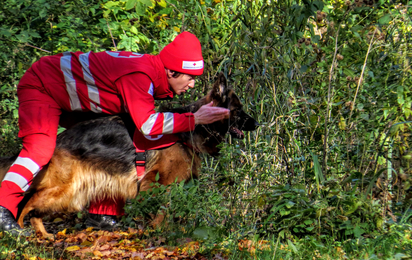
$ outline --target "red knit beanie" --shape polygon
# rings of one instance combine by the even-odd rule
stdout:
[[[176,37],[170,44],[166,45],[160,53],[160,57],[166,69],[168,69],[186,74],[193,75],[199,75],[203,74],[204,65],[201,48],[201,45],[198,39],[194,34],[187,32],[183,32]]]

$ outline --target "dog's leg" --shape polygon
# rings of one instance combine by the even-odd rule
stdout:
[[[47,232],[44,227],[41,215],[37,213],[33,213],[35,214],[30,218],[30,221],[32,226],[35,230],[36,234],[43,236],[45,238],[49,238],[53,237],[53,235]],[[29,201],[22,211],[17,222],[20,226],[22,229],[24,226],[24,218],[28,213],[34,209],[34,208],[30,206],[30,201]]]
[[[139,191],[147,191],[152,188],[151,184],[155,182],[157,174],[159,174],[158,184],[166,186],[169,185],[176,181],[178,182],[185,181],[198,177],[198,171],[201,162],[199,156],[187,147],[179,143],[178,143],[168,148],[160,151],[159,152],[157,162],[148,171],[140,182]],[[150,224],[153,227],[160,227],[164,222],[166,214],[162,209],[156,214],[158,215],[151,217],[153,218]]]
[[[155,182],[157,171],[150,171],[148,174],[147,172],[145,176],[139,183],[139,192],[144,191],[148,191],[152,188],[151,184]],[[149,214],[152,219],[149,224],[152,227],[156,229],[161,227],[164,220],[165,216],[165,212],[162,211],[164,210],[160,210],[156,215],[154,214]],[[160,171],[159,174],[161,175]],[[152,195],[155,196],[157,195]]]
[[[32,209],[33,211],[33,208],[31,207],[27,207],[26,205],[23,210],[19,216],[18,221],[17,220],[18,225],[22,228],[24,228],[24,222],[23,224],[24,218]]]
[[[53,234],[48,233],[45,229],[44,225],[43,224],[42,218],[38,216],[35,216],[30,219],[31,224],[34,228],[37,235],[40,235],[45,238],[53,238]]]
[[[23,228],[24,224],[23,225],[24,218],[28,213],[35,209],[39,209],[40,208],[44,209],[48,209],[48,205],[44,205],[44,203],[39,203],[40,199],[42,196],[37,193],[33,196],[32,196],[23,209],[20,215],[18,220],[18,224]],[[48,233],[44,227],[41,215],[39,213],[35,212],[33,216],[30,218],[30,222],[32,226],[35,230],[35,233],[44,237],[44,238],[48,238],[53,237],[53,235]],[[41,205],[44,207],[39,207],[39,205]]]

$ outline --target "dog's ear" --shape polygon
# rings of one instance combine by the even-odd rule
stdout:
[[[223,72],[220,72],[215,82],[211,93],[212,99],[217,101],[224,102],[226,101],[226,92],[228,88],[227,86],[227,82],[226,77],[225,77]]]

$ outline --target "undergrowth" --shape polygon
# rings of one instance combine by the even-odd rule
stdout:
[[[147,233],[170,237],[166,243],[175,243],[180,236],[204,241],[203,252],[212,256],[217,251],[231,259],[286,259],[290,258],[353,259],[399,259],[411,257],[411,139],[411,60],[412,3],[407,1],[373,0],[287,1],[209,0],[199,1],[151,0],[91,1],[68,0],[63,3],[47,1],[6,0],[0,8],[1,75],[0,96],[1,155],[9,155],[18,150],[16,84],[30,64],[42,56],[69,50],[76,51],[128,50],[155,54],[181,31],[188,30],[196,34],[201,40],[206,67],[204,75],[198,78],[195,91],[188,92],[177,100],[178,105],[186,104],[204,95],[217,72],[223,71],[237,94],[241,97],[244,107],[261,125],[256,131],[246,134],[245,140],[226,140],[219,158],[204,157],[200,180],[184,184],[177,183],[170,190],[154,185],[157,198],[150,193],[141,194],[129,206],[125,224],[146,226],[152,215],[161,210],[167,213],[165,228]],[[1,237],[2,252],[30,250],[31,245]]]

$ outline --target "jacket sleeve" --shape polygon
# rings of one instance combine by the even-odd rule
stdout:
[[[145,135],[152,135],[171,134],[175,133],[193,131],[195,127],[194,115],[191,113],[184,113],[184,114],[165,112],[161,113],[156,113],[155,108],[154,99],[153,95],[154,91],[154,85],[148,76],[142,73],[134,73],[123,76],[116,81],[116,85],[121,96],[124,102],[125,109],[131,116],[137,128]]]

